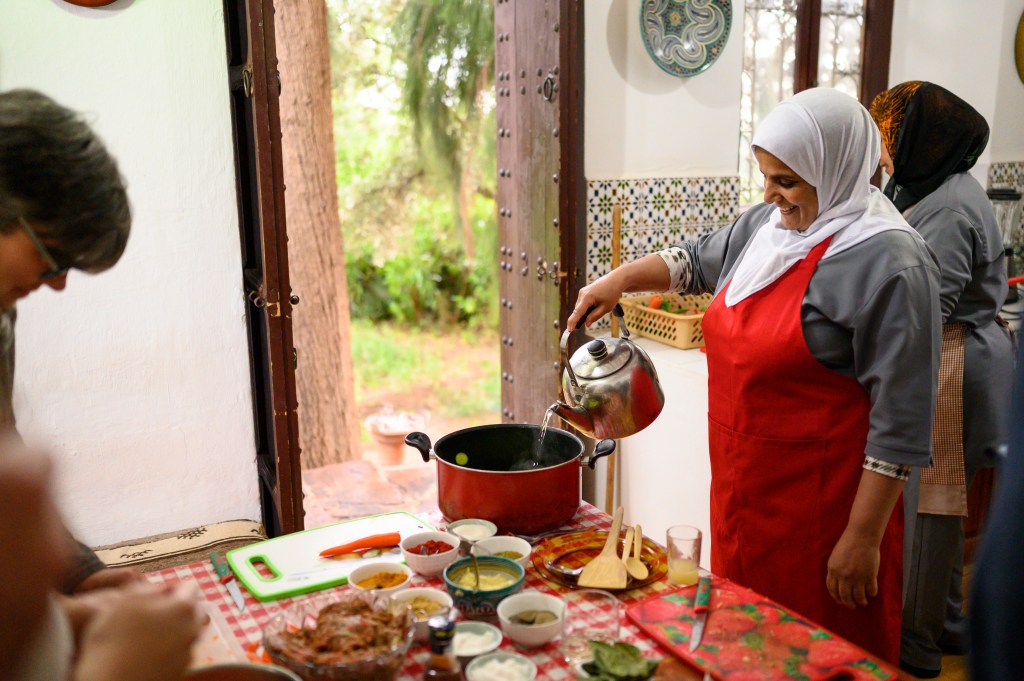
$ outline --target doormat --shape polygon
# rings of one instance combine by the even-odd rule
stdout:
[[[187,564],[199,560],[208,559],[210,553],[217,552],[224,553],[231,549],[268,539],[261,523],[250,520],[232,520],[128,541],[116,544],[97,547],[93,549],[101,560],[109,567],[136,567],[145,572]]]

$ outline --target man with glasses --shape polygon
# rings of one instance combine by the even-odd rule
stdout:
[[[131,217],[125,188],[116,163],[97,136],[79,116],[40,93],[27,90],[0,92],[0,433],[17,434],[12,402],[15,344],[16,302],[44,285],[60,292],[66,284],[67,271],[72,268],[94,273],[111,268],[122,255],[130,232]],[[136,571],[108,570],[89,548],[79,544],[74,569],[63,584],[66,593],[114,585],[140,578]]]

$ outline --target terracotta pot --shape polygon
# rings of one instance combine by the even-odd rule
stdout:
[[[500,532],[532,534],[560,527],[572,518],[579,506],[581,497],[581,466],[586,465],[593,468],[596,460],[614,452],[615,440],[603,440],[598,443],[592,456],[583,462],[584,445],[580,438],[564,430],[548,427],[542,448],[537,448],[541,426],[525,424],[499,424],[473,427],[442,436],[432,447],[428,436],[419,432],[410,433],[404,441],[418,449],[426,463],[433,457],[437,462],[438,494],[439,507],[446,518],[451,521],[467,518],[480,518],[496,523]],[[539,466],[530,468],[536,458]]]

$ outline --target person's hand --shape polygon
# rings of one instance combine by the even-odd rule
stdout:
[[[868,598],[876,596],[878,592],[877,578],[880,561],[880,551],[877,543],[863,539],[848,529],[839,539],[829,558],[826,585],[831,596],[838,603],[853,609],[858,605],[864,606],[868,605]]]
[[[9,670],[19,662],[25,647],[41,626],[48,611],[47,602],[67,568],[70,554],[59,517],[50,497],[50,463],[45,457],[33,452],[26,452],[22,445],[4,441],[0,446],[0,576],[0,678],[5,678]]]
[[[186,583],[172,587],[135,584],[95,595],[108,600],[95,610],[83,629],[73,677],[74,681],[177,681],[190,662],[192,645],[208,619],[201,605],[200,594],[195,585]]]
[[[130,567],[126,568],[106,568],[93,573],[84,579],[75,589],[75,595],[102,589],[123,587],[133,583],[141,583],[146,581],[144,573],[136,568]]]
[[[566,329],[574,331],[578,323],[583,322],[585,326],[589,327],[603,316],[611,311],[622,296],[624,288],[618,275],[618,270],[614,270],[588,285],[580,289],[576,304],[566,323]],[[595,308],[587,314],[591,307]]]

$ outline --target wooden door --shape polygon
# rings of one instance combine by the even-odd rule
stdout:
[[[561,330],[584,276],[582,241],[585,237],[584,182],[582,175],[582,16],[583,0],[496,0],[495,15],[499,255],[499,276],[503,422],[540,423],[548,406],[558,397],[561,372],[559,345]]]
[[[245,293],[249,302],[245,311],[249,343],[257,464],[263,526],[270,537],[304,529],[295,378],[295,358],[291,318],[294,298],[289,287],[279,106],[280,85],[275,45],[272,0],[224,0],[228,74],[235,153],[238,209]]]

